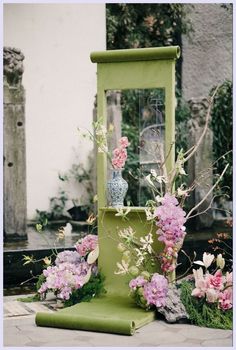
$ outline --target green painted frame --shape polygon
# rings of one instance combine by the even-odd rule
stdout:
[[[97,63],[97,118],[102,121],[105,128],[107,124],[106,90],[158,88],[165,88],[165,152],[169,154],[166,164],[167,172],[173,168],[175,159],[175,149],[174,145],[175,137],[175,61],[180,55],[180,50],[179,46],[166,47],[104,51],[100,52],[93,52],[90,57],[92,62]],[[112,291],[115,284],[114,279],[115,261],[120,261],[116,251],[117,227],[124,227],[124,224],[120,218],[115,217],[115,208],[112,212],[107,206],[107,196],[106,192],[107,176],[107,154],[99,152],[97,155],[97,182],[98,204],[98,230],[100,253],[98,264],[100,269],[104,272],[107,282],[107,288]],[[143,207],[131,207],[131,210],[127,217],[129,221],[125,225],[135,228],[137,236],[142,236],[150,231],[155,232],[155,228],[145,223],[145,229],[143,224],[137,224],[138,219],[137,212],[143,223],[146,215]],[[128,277],[124,278],[121,276],[119,280],[127,293]],[[161,250],[162,246],[160,243],[155,246],[157,252]],[[173,280],[175,277],[175,270],[169,278]],[[108,229],[110,233],[110,238],[105,239]],[[122,287],[119,293],[123,293]],[[158,265],[155,270],[159,270]]]
[[[174,165],[174,160],[175,149],[174,145],[175,137],[175,60],[180,57],[180,50],[179,46],[171,46],[165,47],[138,49],[116,50],[111,50],[99,52],[93,52],[90,57],[92,62],[97,63],[97,118],[101,120],[105,127],[107,123],[106,96],[106,90],[131,89],[164,88],[166,98],[165,103],[166,107],[165,130],[165,148],[167,152],[172,147],[166,165],[169,171]],[[106,206],[107,161],[106,154],[98,153],[97,158],[97,181],[98,203],[98,209]]]

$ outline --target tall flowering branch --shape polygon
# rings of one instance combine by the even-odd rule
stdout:
[[[155,210],[154,214],[156,217],[156,223],[158,227],[157,233],[158,235],[158,240],[163,242],[165,244],[165,248],[161,254],[161,267],[164,273],[168,274],[174,270],[175,270],[178,253],[184,239],[186,233],[184,224],[186,220],[185,216],[186,214],[183,209],[179,205],[178,200],[172,195],[167,192],[161,200],[161,205]]]

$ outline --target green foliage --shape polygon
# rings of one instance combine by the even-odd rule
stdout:
[[[215,162],[219,158],[225,153],[232,150],[233,146],[233,123],[232,100],[232,81],[226,80],[219,88],[215,97],[211,115],[212,115],[211,127],[213,131],[213,154]],[[232,201],[232,180],[233,170],[232,157],[232,153],[230,152],[222,159],[218,162],[215,170],[215,174],[220,174],[228,162],[230,166],[228,170],[225,174],[221,183],[221,188],[224,187],[226,188],[225,193],[229,195],[229,196]],[[211,90],[214,91],[215,87]]]
[[[191,293],[193,289],[193,284],[187,281],[183,281],[180,286],[181,290],[181,300],[183,303],[190,318],[191,323],[199,326],[213,328],[228,329],[232,329],[233,317],[233,312],[231,308],[231,310],[223,311],[219,309],[216,304],[212,304],[208,303],[202,298],[201,299],[191,296]]]
[[[120,49],[148,47],[154,47],[174,45],[182,45],[181,34],[189,35],[193,31],[189,14],[190,10],[194,7],[192,4],[152,4],[148,3],[132,4],[124,3],[116,4],[112,3],[110,4],[106,4],[107,48],[111,50],[116,49]],[[177,62],[177,74],[178,86],[181,86],[181,65],[182,59],[180,58]]]
[[[38,277],[36,284],[35,283],[36,289],[36,294],[33,295],[28,297],[23,298],[19,298],[16,300],[23,302],[34,302],[39,301],[41,300],[40,293],[39,295],[38,291],[43,283],[46,281],[46,277],[42,274],[41,273]]]
[[[46,281],[46,277],[42,274],[41,273],[38,277],[38,279],[36,283],[36,290],[37,292],[45,281]]]
[[[190,6],[179,4],[132,4],[124,3],[116,4],[106,4],[107,32],[107,49],[117,49],[160,46],[175,45],[179,43],[180,35],[183,34],[188,34],[192,29],[190,20],[186,17]]]
[[[71,295],[69,300],[64,301],[64,306],[67,307],[71,306],[80,302],[86,302],[90,301],[93,297],[102,295],[102,294],[106,293],[106,291],[104,287],[104,283],[105,277],[100,273],[98,273],[97,276],[91,276],[91,277],[88,283],[87,283],[81,288],[73,291]]]

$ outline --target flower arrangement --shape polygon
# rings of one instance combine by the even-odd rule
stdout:
[[[225,265],[225,260],[220,253],[215,257],[214,255],[205,252],[203,255],[203,261],[196,261],[193,263],[204,266],[197,269],[193,269],[193,274],[189,276],[189,278],[181,283],[182,296],[182,300],[189,315],[189,318],[191,322],[200,326],[206,326],[214,328],[232,329],[232,321],[233,313],[232,315],[233,301],[233,283],[232,272],[227,271],[223,272]],[[216,264],[216,268],[211,272],[208,271],[214,262]]]
[[[130,275],[129,286],[131,295],[139,306],[145,309],[155,308],[159,310],[166,306],[169,289],[174,287],[181,290],[174,273],[177,266],[178,253],[182,247],[186,233],[185,222],[196,215],[195,212],[208,196],[220,182],[228,167],[228,163],[213,185],[202,200],[187,212],[184,208],[186,199],[193,190],[204,182],[204,174],[188,188],[183,179],[187,175],[184,169],[184,165],[193,155],[197,150],[206,132],[212,104],[217,88],[210,100],[204,130],[196,145],[186,152],[180,150],[173,168],[168,172],[166,168],[166,159],[163,159],[158,171],[153,169],[145,178],[147,185],[151,188],[154,198],[146,203],[146,220],[152,223],[150,232],[141,238],[137,238],[134,230],[130,226],[118,232],[119,242],[117,248],[122,254],[121,261],[117,263],[116,275]],[[219,269],[212,274],[207,271],[203,274],[202,268],[192,271],[195,279],[195,286],[191,286],[190,296],[185,299],[195,298],[196,305],[204,300],[205,304],[213,304],[219,312],[223,313],[232,308],[232,274],[228,272],[223,276],[222,272],[223,264],[223,258],[219,254],[216,259],[213,255],[204,254],[202,263],[206,269],[216,260]],[[163,247],[161,253],[157,254],[152,247],[155,240],[162,241]],[[181,184],[175,189],[176,182]],[[151,229],[156,226],[156,233]],[[192,267],[193,262],[189,258]],[[210,209],[206,208],[204,212]]]
[[[80,289],[87,283],[89,283],[90,278],[97,276],[98,272],[96,262],[99,254],[98,243],[98,237],[95,235],[89,234],[75,244],[76,251],[68,251],[66,250],[57,254],[54,267],[50,264],[47,268],[43,270],[44,281],[37,292],[45,298],[47,291],[53,291],[57,298],[64,300],[70,300],[72,294],[76,292]]]
[[[222,271],[225,265],[225,260],[222,256],[222,254],[218,254],[216,260],[214,255],[205,253],[203,255],[203,261],[196,261],[195,264],[199,264],[205,266],[206,271],[204,275],[202,267],[197,270],[193,269],[193,272],[195,287],[192,292],[191,295],[198,298],[205,298],[207,303],[217,303],[217,307],[224,311],[232,308],[233,298],[233,292],[232,288],[233,284],[232,273],[227,271],[225,275],[223,275]],[[209,273],[208,269],[211,265],[214,260],[218,269],[213,274]]]
[[[114,169],[122,169],[124,166],[127,159],[127,152],[126,148],[129,146],[129,142],[127,137],[121,137],[118,143],[119,143],[119,146],[113,150],[113,155],[111,163]]]
[[[124,166],[127,159],[127,148],[130,144],[126,136],[121,137],[118,142],[118,146],[111,153],[108,149],[107,141],[114,129],[113,125],[110,123],[108,130],[102,123],[101,119],[93,122],[93,126],[94,134],[87,130],[81,135],[86,138],[87,137],[97,145],[98,149],[98,153],[106,153],[109,160],[113,169],[122,169]]]
[[[104,276],[98,271],[97,264],[97,259],[99,254],[98,241],[97,235],[89,234],[82,238],[75,244],[75,250],[65,250],[59,253],[52,252],[52,254],[55,258],[54,265],[52,262],[52,257],[45,257],[43,260],[45,267],[41,275],[38,276],[38,280],[36,286],[37,290],[37,294],[33,296],[32,300],[27,299],[22,301],[35,301],[39,297],[40,300],[45,299],[48,292],[53,292],[56,298],[60,300],[64,303],[64,306],[69,306],[84,300],[87,301],[93,297],[105,292],[104,285]],[[38,262],[32,257],[24,256],[25,264]],[[65,235],[66,226],[63,231],[62,227],[59,231],[59,239],[62,239],[62,235]]]

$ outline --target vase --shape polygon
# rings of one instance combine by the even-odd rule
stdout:
[[[112,177],[110,181],[109,179],[107,186],[109,198],[110,205],[114,207],[123,207],[124,205],[124,199],[126,195],[128,189],[128,185],[127,181],[123,179],[122,174],[122,170],[124,169],[113,169],[112,172]]]

